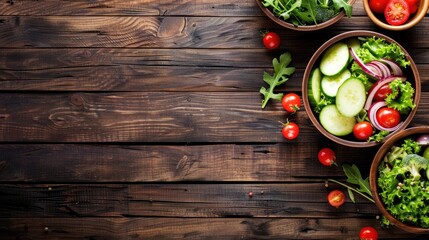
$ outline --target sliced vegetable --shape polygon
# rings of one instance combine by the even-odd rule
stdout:
[[[328,201],[330,205],[337,208],[344,204],[345,200],[345,194],[340,190],[332,190],[328,195]]]
[[[335,76],[323,76],[321,82],[321,88],[323,93],[329,97],[335,97],[337,94],[339,88],[345,81],[351,77],[351,73],[348,69],[344,69],[343,71]]]
[[[326,76],[334,76],[338,74],[343,70],[345,69],[348,63],[349,56],[348,45],[342,42],[337,42],[329,47],[323,54],[321,59],[320,66],[320,71]]]
[[[405,81],[405,78],[391,77],[386,78],[381,80],[378,80],[373,86],[368,94],[368,96],[366,102],[364,106],[364,109],[368,111],[370,108],[372,106],[375,94],[385,85],[387,85],[393,81],[397,79],[400,79],[401,81]]]
[[[384,11],[384,15],[387,22],[391,25],[396,26],[404,24],[408,19],[410,15],[410,10],[408,5],[406,1],[402,0],[390,0],[387,5]]]
[[[420,145],[429,145],[429,136],[428,134],[425,134],[421,135],[417,138],[416,142]]]
[[[382,58],[378,60],[390,67],[390,70],[391,76],[400,76],[398,77],[404,76],[403,72],[400,66],[395,62],[391,60],[384,58]]]
[[[336,99],[336,105],[341,115],[348,117],[353,117],[359,113],[365,105],[366,97],[366,92],[364,84],[359,79],[355,78],[350,78],[344,82],[340,87],[337,94]]]
[[[376,79],[380,79],[382,77],[381,75],[374,66],[367,66],[357,55],[353,48],[349,48],[351,49],[349,50],[351,55],[355,61],[362,69],[365,73],[372,77]]]
[[[380,131],[384,131],[391,132],[396,130],[401,126],[403,122],[401,121],[396,125],[393,127],[385,127],[380,124],[377,118],[377,114],[378,110],[384,107],[386,107],[386,103],[382,101],[381,102],[377,102],[372,105],[369,111],[369,112],[368,116],[370,120],[374,127]]]
[[[319,68],[316,68],[311,72],[308,85],[309,89],[308,90],[308,96],[310,103],[312,106],[316,106],[321,100],[321,82],[322,76]]]
[[[351,133],[352,133],[354,125],[356,124],[356,119],[353,117],[347,117],[341,114],[338,110],[336,106],[337,105],[329,105],[324,107],[321,111],[319,115],[319,119],[322,126],[330,133],[336,136],[345,136]]]

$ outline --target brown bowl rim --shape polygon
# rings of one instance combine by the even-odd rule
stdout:
[[[313,31],[322,29],[332,25],[333,24],[337,22],[341,19],[346,15],[344,10],[343,10],[338,14],[334,17],[322,23],[316,25],[312,25],[298,26],[283,20],[277,17],[267,8],[262,4],[261,0],[256,0],[257,3],[260,8],[265,14],[267,16],[273,21],[281,26],[282,26],[289,29],[300,31]],[[351,5],[353,5],[354,4],[356,0],[350,0],[347,2]]]
[[[420,134],[429,133],[429,126],[415,126],[417,127],[412,127],[400,132],[396,133],[391,137],[380,147],[375,156],[372,162],[370,169],[369,182],[370,180],[370,189],[374,200],[377,207],[386,218],[392,223],[402,229],[408,232],[413,233],[418,233],[420,234],[425,233],[429,233],[429,229],[424,228],[401,222],[391,215],[385,208],[378,194],[377,187],[378,167],[384,156],[395,143],[400,140],[412,135]]]
[[[412,120],[417,111],[419,105],[421,90],[420,74],[415,63],[408,52],[395,40],[383,34],[377,32],[366,30],[354,30],[339,34],[327,41],[318,48],[311,58],[307,65],[303,76],[302,87],[302,96],[305,109],[312,123],[322,134],[331,140],[342,145],[353,147],[372,147],[381,144],[391,137],[394,133],[399,132],[406,128]],[[410,66],[414,76],[414,86],[415,90],[414,101],[416,107],[410,112],[408,117],[404,121],[401,127],[387,136],[380,142],[373,141],[369,142],[363,141],[362,142],[356,141],[351,141],[332,135],[323,128],[314,114],[308,99],[308,91],[307,87],[310,74],[314,64],[315,64],[322,53],[330,46],[334,43],[350,37],[361,37],[364,36],[373,36],[386,39],[386,41],[397,44],[404,52],[406,57],[412,65]]]
[[[425,16],[429,8],[429,1],[425,0],[421,0],[419,4],[421,4],[420,5],[417,11],[407,22],[403,24],[398,26],[394,26],[387,23],[382,20],[374,14],[371,10],[369,6],[369,0],[363,0],[364,9],[369,18],[378,26],[385,29],[393,31],[400,31],[408,29],[413,27],[419,23]]]

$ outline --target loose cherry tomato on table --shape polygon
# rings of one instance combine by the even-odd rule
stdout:
[[[285,138],[289,140],[292,140],[296,138],[299,134],[299,127],[296,123],[292,122],[288,122],[284,124],[283,123],[282,133]]]
[[[263,43],[266,49],[272,50],[278,48],[280,44],[280,37],[277,33],[273,32],[267,32],[263,34]]]
[[[370,0],[369,3],[370,8],[372,12],[380,14],[384,14],[384,11],[386,7],[389,0]]]
[[[371,124],[372,123],[370,123],[366,121],[364,121],[356,123],[353,129],[353,133],[356,138],[360,140],[368,140],[369,137],[373,134],[373,130],[374,130]]]
[[[377,240],[378,238],[378,233],[376,229],[370,226],[366,226],[361,229],[359,234],[360,240]]]
[[[382,107],[384,108],[380,108],[376,113],[376,119],[380,126],[387,128],[391,128],[394,127],[400,123],[401,119],[400,112],[395,109],[387,107]]]
[[[328,201],[330,205],[337,208],[344,204],[345,200],[345,194],[340,190],[332,190],[328,195]]]
[[[283,107],[287,112],[294,113],[298,110],[300,109],[301,104],[301,100],[299,96],[297,94],[293,93],[289,93],[285,95],[284,95],[281,102]]]
[[[322,148],[318,153],[318,159],[320,163],[326,166],[336,165],[336,157],[335,153],[332,149],[325,147],[327,148]]]
[[[408,4],[405,0],[390,0],[387,5],[384,11],[384,15],[387,22],[391,25],[396,26],[401,25],[407,21],[410,15],[410,10]]]

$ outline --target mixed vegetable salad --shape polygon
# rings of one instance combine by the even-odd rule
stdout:
[[[379,195],[387,210],[397,219],[405,223],[410,223],[425,228],[429,228],[429,169],[428,165],[429,153],[429,147],[427,147],[429,135],[423,135],[417,138],[407,138],[399,145],[393,146],[385,156],[383,161],[378,168],[379,175],[377,180],[377,184],[379,189]]]
[[[264,6],[272,11],[274,15],[293,24],[297,26],[310,25],[316,25],[320,23],[324,22],[334,17],[344,9],[345,12],[348,17],[351,17],[352,13],[352,6],[348,2],[348,0],[260,0]]]
[[[319,62],[313,68],[309,77],[308,90],[308,98],[314,112],[318,114],[319,120],[324,129],[335,136],[346,137],[354,141],[381,141],[387,135],[401,127],[403,121],[415,106],[414,101],[415,90],[412,84],[408,81],[407,76],[411,62],[406,57],[404,52],[397,44],[388,42],[384,38],[374,37],[355,37],[345,39],[332,45],[324,51]]]

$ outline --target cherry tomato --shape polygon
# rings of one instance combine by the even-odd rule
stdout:
[[[282,105],[283,107],[287,112],[294,113],[298,110],[300,109],[301,103],[300,97],[297,94],[293,93],[289,93],[285,95],[284,95],[282,99]]]
[[[283,135],[286,139],[291,140],[295,139],[299,134],[299,127],[296,123],[292,122],[288,122],[283,125],[282,132]]]
[[[410,10],[410,14],[414,14],[417,11],[420,0],[405,0],[408,4]]]
[[[380,14],[384,14],[384,11],[386,7],[389,0],[370,0],[369,3],[370,8],[372,12]]]
[[[377,240],[378,238],[378,233],[376,229],[370,226],[366,226],[361,229],[359,234],[360,240]]]
[[[387,128],[389,128],[394,127],[400,123],[401,119],[400,112],[392,108],[387,107],[383,107],[378,110],[376,114],[376,119],[381,126]]]
[[[367,121],[364,121],[356,123],[353,129],[353,133],[356,138],[360,140],[368,140],[368,139],[373,133],[373,129],[372,125],[368,122]]]
[[[390,88],[389,84],[384,84],[386,85],[381,86],[377,91],[374,96],[374,101],[384,101],[387,96],[387,95],[392,93],[392,89]]]
[[[331,166],[332,164],[336,165],[335,160],[336,162],[336,157],[335,153],[332,149],[328,148],[322,148],[318,153],[318,159],[320,163],[326,166]]]
[[[340,190],[332,190],[328,195],[328,201],[330,205],[337,208],[343,204],[344,204],[345,200],[345,194]]]
[[[397,26],[402,24],[405,23],[408,19],[410,15],[410,10],[408,4],[405,0],[390,0],[387,5],[385,9],[384,14],[386,21],[391,25]]]
[[[280,38],[278,34],[274,32],[268,32],[264,34],[263,39],[263,43],[266,49],[272,50],[278,48],[280,44]]]

